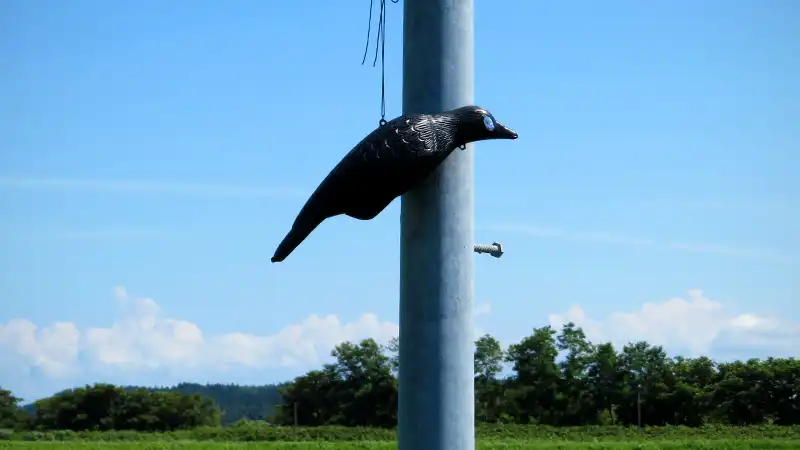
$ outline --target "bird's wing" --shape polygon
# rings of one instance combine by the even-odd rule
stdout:
[[[342,163],[352,164],[357,161],[371,167],[393,167],[406,161],[413,162],[417,158],[435,150],[435,134],[433,122],[426,116],[418,117],[401,116],[389,122],[384,126],[372,132],[357,145],[343,158]]]
[[[373,183],[391,179],[409,170],[414,170],[420,159],[435,153],[434,124],[424,116],[420,118],[401,116],[370,133],[352,149],[342,159],[330,172],[313,193],[307,204],[316,203],[316,198],[327,201],[334,201],[333,196],[358,194],[352,190],[366,189]]]
[[[330,172],[311,195],[297,216],[291,230],[277,248],[272,261],[282,261],[326,218],[348,212],[352,201],[364,195],[372,195],[377,191],[378,195],[389,201],[407,186],[409,178],[419,178],[419,173],[424,172],[423,166],[436,166],[420,161],[436,155],[436,146],[434,126],[430,120],[400,116],[369,134],[346,155]]]

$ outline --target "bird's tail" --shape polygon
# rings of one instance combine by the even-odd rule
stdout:
[[[293,252],[325,218],[315,217],[307,217],[301,213],[300,217],[296,220],[291,229],[280,243],[271,259],[271,262],[281,262]]]

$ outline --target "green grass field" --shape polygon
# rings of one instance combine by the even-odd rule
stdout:
[[[21,432],[0,434],[0,449],[41,450],[47,449],[70,450],[216,450],[228,449],[271,450],[383,450],[396,449],[396,429],[328,427],[295,428],[270,426],[260,422],[244,422],[233,427],[206,427],[162,433],[147,433],[131,431],[91,431],[75,432],[66,430]],[[552,449],[576,450],[589,449],[682,449],[693,450],[800,449],[800,426],[780,426],[768,425],[741,427],[710,425],[696,428],[667,426],[663,427],[649,427],[639,430],[634,427],[610,426],[558,427],[530,425],[497,425],[479,424],[476,428],[477,450]]]
[[[396,448],[395,442],[302,442],[292,443],[284,442],[256,443],[192,442],[166,442],[0,442],[0,449],[41,450],[49,449],[68,450],[208,450],[238,449],[247,450],[343,450],[357,449],[364,450],[387,450]],[[499,441],[478,441],[477,450],[552,449],[576,450],[603,449],[628,450],[641,449],[734,450],[757,449],[799,449],[800,443],[796,440],[765,440],[670,440],[627,442],[579,442],[538,440],[526,441],[517,440]]]

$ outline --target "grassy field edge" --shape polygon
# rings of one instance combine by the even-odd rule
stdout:
[[[237,442],[396,442],[396,430],[390,429],[346,427],[314,427],[310,428],[276,427],[260,422],[248,422],[229,427],[207,427],[162,433],[151,433],[131,431],[88,431],[76,432],[68,430],[17,432],[0,429],[0,441],[57,441],[142,442],[199,441]],[[800,426],[783,426],[765,425],[745,427],[710,425],[693,428],[681,426],[648,427],[640,431],[634,427],[609,426],[561,427],[530,425],[492,425],[482,424],[476,427],[476,436],[479,441],[535,441],[606,442],[698,440],[718,441],[723,440],[750,441],[774,440],[795,442],[800,449]]]
[[[0,443],[0,449],[16,449],[41,450],[52,448],[63,450],[197,450],[205,449],[214,450],[342,450],[349,449],[372,450],[388,450],[397,448],[396,442],[259,442],[240,443],[220,442],[157,442],[21,442],[5,441]],[[602,449],[615,450],[647,450],[651,449],[716,450],[785,450],[798,448],[798,440],[759,439],[755,440],[720,439],[718,440],[666,440],[643,442],[579,442],[536,440],[517,440],[477,441],[476,450],[522,450],[529,449],[598,450]]]

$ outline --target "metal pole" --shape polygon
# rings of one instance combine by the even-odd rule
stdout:
[[[401,204],[399,419],[398,429],[399,450],[474,450],[473,280],[474,272],[473,240],[474,234],[473,188],[473,145],[468,145],[466,151],[455,150],[428,180],[402,197]],[[403,81],[403,113],[433,113],[473,103],[474,69],[474,35],[473,0],[404,0]]]
[[[641,408],[641,385],[637,385],[637,420],[638,428],[641,432],[642,427]]]

